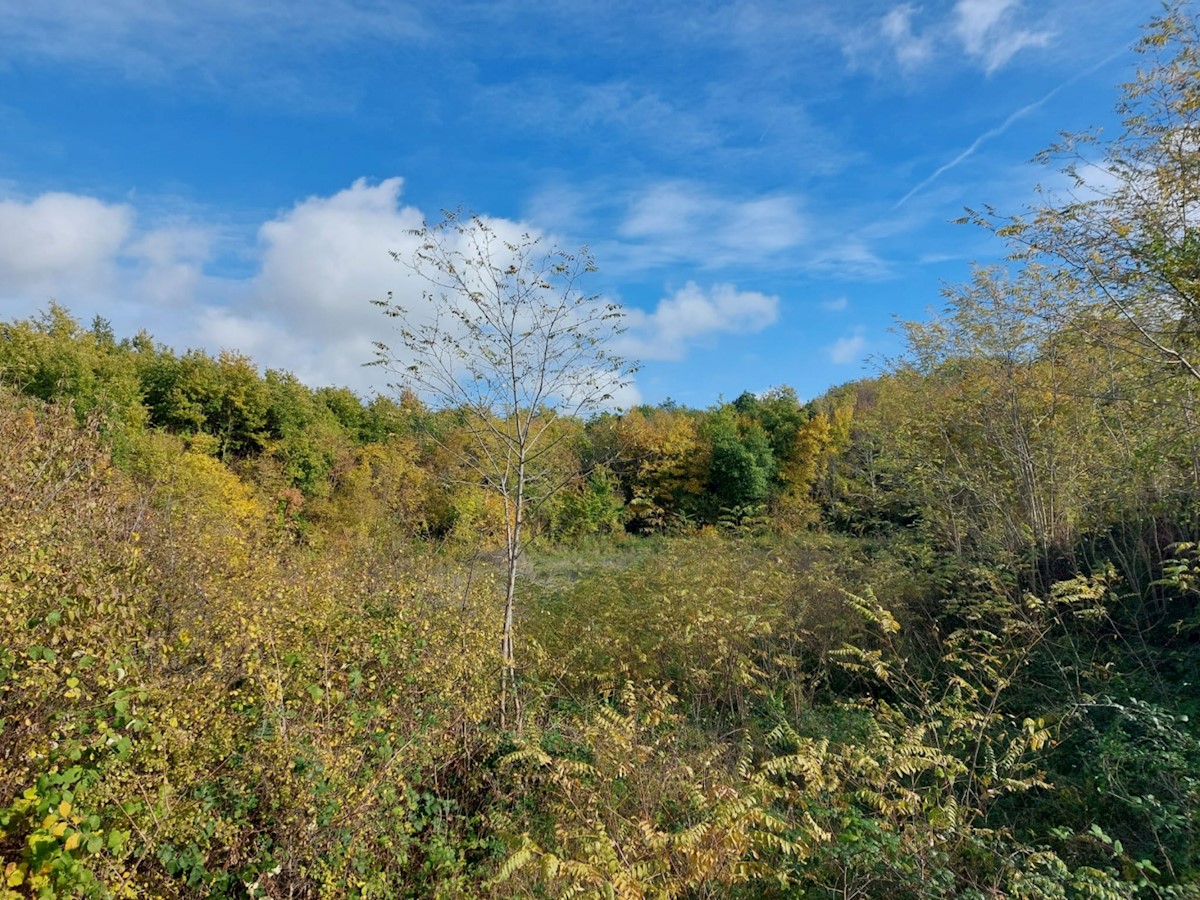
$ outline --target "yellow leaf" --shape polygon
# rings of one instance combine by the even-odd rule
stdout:
[[[66,818],[70,815],[72,808],[71,804],[65,800],[59,803],[58,810],[59,816],[62,818]]]
[[[81,837],[79,832],[73,832],[64,844],[64,849],[67,851],[72,851],[78,847],[81,841]]]
[[[17,887],[23,883],[25,874],[25,867],[14,862],[10,862],[5,868],[6,883],[8,887]]]

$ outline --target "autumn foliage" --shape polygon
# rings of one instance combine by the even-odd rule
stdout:
[[[984,268],[947,293],[944,314],[905,326],[906,353],[877,374],[804,403],[786,386],[696,410],[667,403],[582,418],[523,411],[551,440],[537,476],[562,487],[528,510],[516,655],[500,654],[511,512],[463,458],[479,424],[453,405],[432,408],[412,394],[366,400],[345,389],[313,388],[234,353],[175,352],[142,334],[120,340],[102,319],[85,328],[60,306],[0,331],[0,897],[1188,898],[1200,896],[1200,538],[1194,311],[1196,22],[1175,6],[1152,24],[1142,48],[1155,61],[1126,92],[1129,131],[1112,148],[1116,162],[1153,162],[1153,191],[1122,207],[1149,169],[1117,166],[1133,182],[1094,204],[1051,206],[1000,231],[1026,248],[1012,267]],[[498,715],[505,663],[524,700],[519,725]]]

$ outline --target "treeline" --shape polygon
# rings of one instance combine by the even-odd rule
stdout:
[[[456,410],[429,410],[413,394],[365,400],[346,388],[309,388],[285,371],[260,371],[251,359],[236,353],[175,352],[144,333],[119,341],[103,319],[85,327],[64,308],[56,304],[32,319],[0,324],[0,381],[13,390],[47,401],[70,401],[81,421],[94,412],[102,415],[119,464],[145,467],[148,446],[169,437],[181,448],[219,460],[245,481],[280,518],[303,534],[318,529],[361,530],[372,523],[413,535],[445,537],[456,532],[475,540],[480,529],[499,528],[471,461],[472,448]],[[568,486],[533,515],[534,531],[551,540],[622,531],[682,533],[704,525],[738,526],[763,517],[794,527],[816,523],[815,488],[833,458],[847,445],[852,408],[802,404],[792,389],[783,386],[760,397],[749,393],[701,412],[665,403],[582,421],[562,419],[554,424],[554,459],[542,476]]]
[[[1150,560],[1191,530],[1200,463],[1194,379],[1178,377],[1158,360],[1129,356],[1091,338],[1085,321],[1048,317],[1045,305],[1055,303],[1050,276],[1033,266],[1014,278],[1001,270],[980,270],[971,284],[948,291],[945,313],[929,322],[907,324],[908,352],[883,375],[842,386],[806,404],[787,386],[698,410],[663,404],[554,424],[554,452],[543,476],[566,487],[532,515],[533,530],[546,543],[604,534],[686,534],[707,526],[736,532],[768,527],[777,533],[818,527],[860,536],[915,529],[946,552],[1043,570],[1050,579],[1098,557],[1125,559],[1123,576],[1142,581]],[[0,325],[0,381],[11,390],[49,402],[69,403],[81,422],[98,415],[117,464],[152,481],[165,448],[214,459],[245,485],[276,525],[313,540],[375,531],[471,542],[502,527],[499,508],[481,480],[463,424],[455,410],[429,410],[413,395],[364,399],[344,388],[309,388],[288,372],[260,371],[251,359],[235,353],[176,352],[145,335],[118,340],[102,320],[85,328],[59,305],[41,315]]]

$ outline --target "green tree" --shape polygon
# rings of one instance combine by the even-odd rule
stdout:
[[[115,344],[111,330],[103,320],[97,319],[90,330],[84,330],[66,308],[52,302],[47,311],[27,320],[0,325],[0,380],[25,394],[48,401],[68,400],[81,418],[94,411],[102,413],[110,436],[141,427],[146,417],[134,355],[129,348]]]
[[[325,388],[315,393],[290,373],[270,369],[264,378],[267,400],[264,421],[267,438],[263,445],[279,463],[288,482],[310,498],[327,495],[331,489],[330,477],[339,458],[349,459],[351,438],[356,430],[353,401],[361,415],[362,405],[350,391]],[[350,424],[343,423],[336,409],[328,404],[329,397],[334,397]]]
[[[777,465],[766,431],[755,421],[737,415],[735,407],[730,406],[718,410],[709,416],[703,428],[711,444],[711,461],[708,490],[718,508],[708,514],[725,509],[744,509],[756,507],[767,500],[776,474]]]
[[[792,453],[797,433],[809,418],[809,412],[800,401],[794,389],[786,385],[773,388],[758,396],[748,391],[739,396],[732,404],[739,414],[759,424],[765,432],[776,459],[783,460]]]
[[[266,385],[254,362],[243,354],[225,351],[215,360],[203,351],[191,350],[179,358],[168,350],[156,354],[146,362],[142,377],[152,424],[186,435],[207,434],[216,439],[216,453],[222,460],[252,455],[264,449],[269,433],[267,416],[270,399]]]

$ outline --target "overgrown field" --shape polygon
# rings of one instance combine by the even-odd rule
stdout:
[[[1030,593],[931,553],[907,537],[721,534],[617,540],[533,555],[519,632],[525,717],[520,731],[496,729],[498,591],[494,559],[419,542],[347,541],[318,548],[296,543],[247,486],[209,455],[142,451],[138,478],[114,466],[98,432],[68,410],[3,395],[0,434],[10,461],[0,476],[0,615],[3,620],[0,847],[12,896],[843,896],[1186,896],[1198,868],[1196,692],[1185,689],[1197,656],[1195,605],[1188,554],[1151,593],[1170,613],[1157,633],[1140,627],[1142,603],[1107,569]]]

